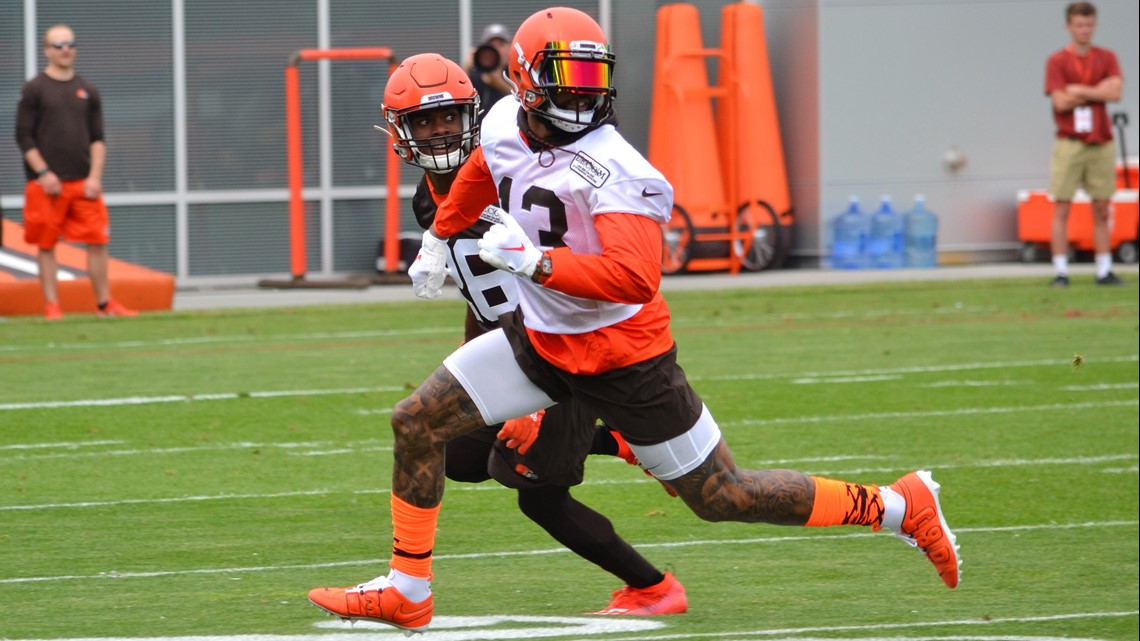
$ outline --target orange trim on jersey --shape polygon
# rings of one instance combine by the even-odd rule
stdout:
[[[669,327],[669,310],[658,290],[661,276],[660,263],[662,238],[659,224],[648,217],[623,213],[595,215],[594,221],[603,249],[601,255],[574,254],[567,247],[549,250],[553,272],[542,286],[577,297],[643,305],[642,309],[630,319],[584,334],[558,335],[528,330],[532,345],[543,358],[562,369],[576,374],[596,374],[626,366],[658,356],[672,347],[673,341]]]
[[[481,147],[477,147],[460,169],[445,200],[439,204],[433,227],[437,237],[447,238],[465,229],[474,224],[487,206],[498,202],[497,189]]]
[[[430,179],[430,177],[425,183],[432,199],[438,210],[438,208],[447,197],[448,193],[441,194],[437,193]]]
[[[528,328],[527,332],[533,347],[544,359],[561,369],[572,374],[595,375],[627,366],[659,356],[669,350],[674,343],[669,328],[669,312],[665,302],[659,293],[633,317],[620,323],[583,334],[550,334],[537,332]]]
[[[662,241],[660,224],[648,217],[622,213],[596,215],[593,220],[602,246],[601,255],[574,254],[567,248],[557,248],[549,251],[552,263],[552,275],[545,281],[544,286],[576,297],[634,304],[649,302],[660,286]]]

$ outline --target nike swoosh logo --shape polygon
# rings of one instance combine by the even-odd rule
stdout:
[[[503,247],[502,250],[507,251],[523,251],[525,250],[525,246],[521,244],[515,247]]]
[[[643,188],[641,193],[642,197],[646,197],[647,198],[653,196],[657,196],[662,195],[662,192],[650,192],[647,188]]]
[[[416,620],[432,613],[433,605],[429,602],[425,604],[416,605],[408,603],[401,603],[393,614],[393,621],[400,624],[414,624]]]

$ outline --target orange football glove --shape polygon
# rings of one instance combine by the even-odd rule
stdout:
[[[498,439],[506,441],[506,446],[517,450],[519,454],[525,455],[537,439],[542,419],[545,413],[544,409],[529,415],[509,420],[505,422],[497,435]]]

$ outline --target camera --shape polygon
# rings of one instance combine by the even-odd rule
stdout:
[[[485,43],[476,48],[473,58],[473,66],[479,71],[484,73],[496,71],[500,66],[501,58],[498,48],[491,44]]]
[[[494,72],[500,69],[503,63],[501,52],[501,48],[511,42],[511,34],[503,24],[491,24],[484,29],[479,40],[480,44],[474,52],[472,59],[472,66],[477,70],[483,73]]]

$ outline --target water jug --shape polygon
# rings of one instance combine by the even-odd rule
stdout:
[[[899,268],[903,266],[904,260],[904,220],[901,214],[892,210],[890,196],[884,195],[881,199],[880,209],[871,216],[871,231],[867,247],[870,267],[878,268]]]
[[[833,228],[832,267],[839,269],[859,269],[866,266],[866,242],[869,224],[866,215],[859,210],[859,202],[857,197],[851,196],[848,208],[834,219]]]
[[[905,215],[905,266],[910,267],[918,267],[931,268],[937,265],[936,239],[938,222],[935,214],[925,208],[925,200],[923,195],[916,195],[913,209]]]

